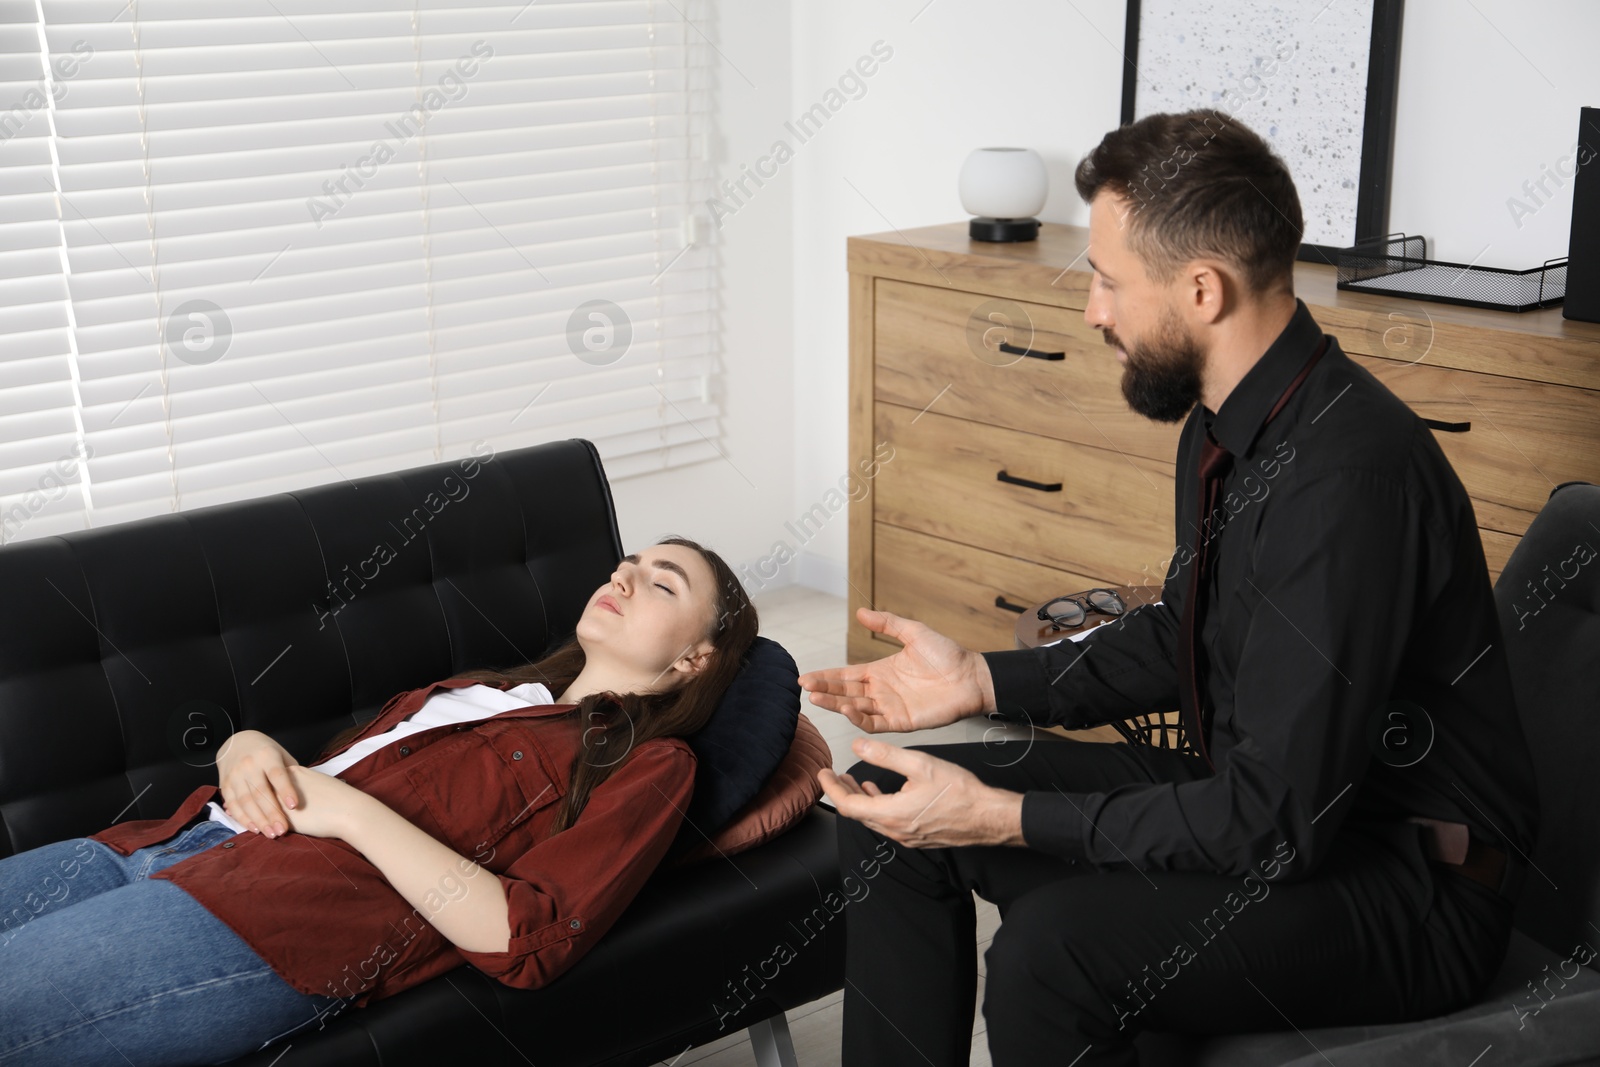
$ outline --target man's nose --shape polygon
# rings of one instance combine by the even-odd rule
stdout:
[[[1110,319],[1105,302],[1092,294],[1084,309],[1084,321],[1088,327],[1105,331],[1115,324]]]

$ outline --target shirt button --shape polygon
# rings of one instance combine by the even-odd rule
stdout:
[[[519,750],[513,752],[512,757],[515,760],[521,760],[523,757],[523,753]]]
[[[456,732],[460,732],[469,728],[465,725],[459,725],[454,728]]]
[[[401,746],[399,749],[399,754],[402,756],[408,755],[410,751],[409,746]]]
[[[231,839],[227,841],[223,842],[223,848],[230,848],[234,847],[234,843]]]
[[[575,930],[581,928],[581,920],[573,919],[569,923],[570,928]]]

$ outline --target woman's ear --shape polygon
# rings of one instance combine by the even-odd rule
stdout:
[[[703,640],[683,656],[679,660],[674,666],[685,673],[690,678],[702,673],[709,665],[716,648],[707,640]]]

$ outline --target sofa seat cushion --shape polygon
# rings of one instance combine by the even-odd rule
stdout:
[[[1467,1067],[1491,1044],[1493,1061],[1527,1067],[1568,1067],[1579,1064],[1600,1064],[1600,974],[1546,948],[1514,929],[1505,960],[1483,995],[1471,1006],[1438,1018],[1396,1024],[1321,1028],[1199,1038],[1146,1032],[1136,1040],[1143,1067],[1324,1067],[1330,1059],[1342,1067],[1416,1067],[1434,1064]],[[1528,983],[1539,985],[1542,1000],[1535,997]],[[1593,958],[1588,950],[1576,959]]]

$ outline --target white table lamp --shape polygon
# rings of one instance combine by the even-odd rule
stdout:
[[[976,240],[996,242],[1027,241],[1037,239],[1039,220],[1033,216],[1044,207],[1048,190],[1048,174],[1042,158],[1032,148],[990,147],[974,150],[965,160],[959,175],[959,195],[964,209],[974,216],[969,225],[969,236]]]

